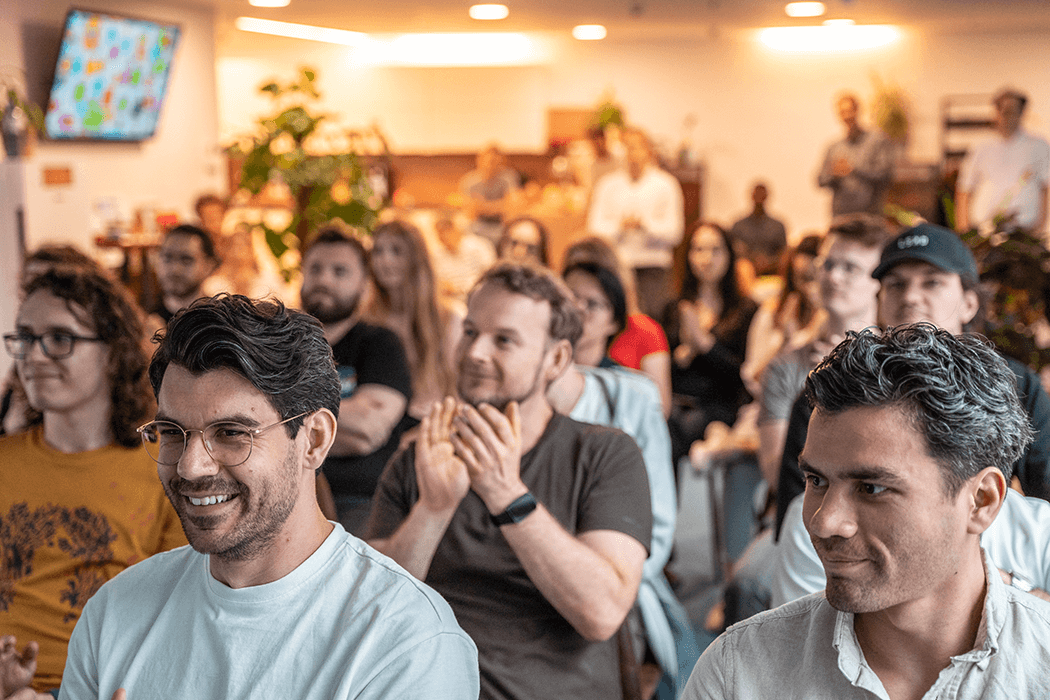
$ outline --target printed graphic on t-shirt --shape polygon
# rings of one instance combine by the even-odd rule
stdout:
[[[102,566],[114,556],[110,544],[117,538],[107,518],[84,507],[71,508],[47,504],[32,511],[26,502],[14,504],[6,515],[0,518],[0,611],[7,611],[13,600],[15,583],[32,573],[36,552],[45,547],[56,547],[70,558],[80,562],[61,595],[61,600],[71,607],[64,621],[69,622],[75,619],[86,602],[105,583]]]
[[[356,371],[352,366],[341,365],[337,367],[340,383],[340,399],[346,399],[352,396],[357,386]]]

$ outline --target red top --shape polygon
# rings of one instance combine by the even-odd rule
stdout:
[[[609,357],[621,365],[636,370],[641,370],[641,360],[648,355],[659,352],[669,352],[669,346],[665,333],[659,324],[649,316],[641,313],[636,313],[628,317],[625,330],[616,337],[610,347],[608,353]]]

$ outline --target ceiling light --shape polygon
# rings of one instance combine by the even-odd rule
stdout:
[[[249,0],[249,4],[255,7],[270,8],[286,7],[290,4],[290,0]]]
[[[596,24],[578,25],[573,28],[572,35],[575,39],[583,41],[591,41],[604,39],[607,34],[606,28],[602,25]]]
[[[826,19],[821,23],[825,26],[851,26],[855,25],[855,21],[851,19]]]
[[[518,33],[484,32],[480,33],[443,33],[403,34],[395,37],[388,43],[376,42],[370,49],[371,59],[378,63],[390,65],[435,66],[484,66],[529,65],[542,59],[540,48],[526,34]]]
[[[771,49],[788,52],[841,52],[874,48],[892,43],[900,38],[900,31],[894,25],[831,25],[825,26],[782,27],[767,28],[760,31],[760,40]]]
[[[506,5],[500,4],[477,4],[469,7],[469,15],[472,19],[479,20],[501,20],[506,18],[509,14],[509,9]]]
[[[807,1],[805,2],[790,2],[785,7],[786,14],[790,17],[816,17],[821,16],[827,11],[823,2],[817,2]]]
[[[307,40],[346,45],[357,45],[362,43],[367,39],[367,35],[363,33],[337,29],[269,20],[247,17],[240,17],[235,20],[235,25],[239,30]]]

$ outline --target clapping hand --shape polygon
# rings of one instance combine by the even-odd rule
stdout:
[[[16,692],[28,687],[33,678],[36,668],[39,646],[37,642],[32,641],[27,644],[20,654],[17,649],[16,638],[12,635],[5,635],[0,638],[0,698],[7,698]]]
[[[416,444],[415,468],[421,503],[429,510],[437,512],[454,510],[469,490],[470,480],[467,469],[462,460],[456,453],[451,439],[453,418],[457,410],[457,401],[452,396],[432,405],[430,412],[421,421],[419,437]]]
[[[502,413],[490,404],[481,404],[476,408],[466,404],[461,405],[453,424],[452,442],[457,455],[466,466],[471,486],[492,513],[500,513],[513,501],[529,491],[520,478],[520,464],[522,453],[521,422],[520,409],[517,402],[511,401]]]

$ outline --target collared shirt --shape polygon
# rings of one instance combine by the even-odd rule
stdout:
[[[667,268],[671,266],[674,246],[682,240],[684,229],[684,209],[681,185],[673,175],[655,166],[647,166],[637,180],[632,180],[626,168],[614,171],[602,177],[596,185],[587,219],[587,231],[613,241],[625,263],[631,267],[652,267]],[[621,223],[630,216],[641,221],[638,229],[622,230]]]
[[[866,662],[854,630],[854,615],[833,609],[821,591],[775,609],[761,613],[730,628],[707,649],[696,666],[683,695],[683,700],[773,698],[822,698],[844,700],[867,698],[890,699],[881,681]],[[974,649],[953,658],[923,696],[924,700],[1012,700],[1050,697],[1050,604],[1005,585],[988,556],[984,556],[987,585],[983,613]]]
[[[1038,221],[1043,193],[1050,179],[1050,146],[1045,140],[1020,129],[1007,139],[997,137],[978,145],[962,165],[959,178],[959,187],[963,192],[976,193],[973,203],[974,222],[979,224],[990,222],[996,215],[1014,213],[1017,226],[1032,228]]]
[[[853,139],[845,139],[832,144],[828,149],[818,179],[819,185],[832,189],[832,215],[866,212],[881,214],[887,190],[893,175],[893,153],[888,141],[882,134],[871,131],[862,131]],[[834,163],[841,158],[847,160],[853,170],[848,176],[834,175]]]

